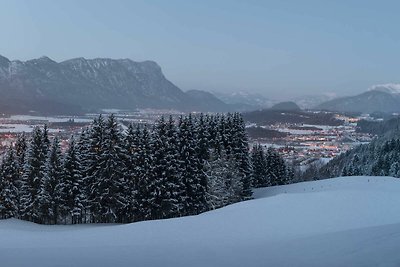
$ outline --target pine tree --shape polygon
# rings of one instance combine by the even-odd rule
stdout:
[[[219,132],[218,129],[218,120],[217,115],[206,115],[205,124],[207,129],[206,129],[208,137],[209,149],[216,149],[219,147],[219,143],[217,146],[216,141],[217,133]]]
[[[23,183],[23,178],[24,168],[27,151],[27,143],[25,133],[24,133],[17,135],[17,139],[15,145],[15,158],[17,165],[17,169],[18,177],[16,183],[17,189],[18,187],[19,197],[17,202],[18,206],[18,214],[20,215],[21,200],[22,190],[21,190]]]
[[[206,196],[208,209],[214,209],[222,207],[226,205],[230,204],[229,196],[228,194],[229,190],[228,185],[224,176],[229,172],[227,164],[225,152],[222,150],[213,149],[210,153],[209,160],[205,164],[205,171],[207,178],[207,189]]]
[[[200,114],[200,116],[196,123],[195,128],[196,126],[196,131],[197,137],[196,135],[197,145],[197,152],[199,159],[203,162],[209,159],[210,155],[209,156],[209,151],[212,146],[210,144],[210,132],[209,134],[210,129],[209,124],[208,126],[206,122],[203,114]]]
[[[219,132],[223,146],[222,146],[225,150],[228,156],[229,155],[230,155],[232,151],[232,147],[233,143],[232,144],[233,139],[232,132],[232,127],[231,114],[228,114],[226,117],[223,113],[219,118],[218,126],[219,130]]]
[[[134,202],[135,209],[135,213],[134,217],[136,221],[151,219],[152,198],[150,186],[151,182],[150,177],[151,173],[152,157],[150,134],[146,125],[141,133],[140,140],[140,146],[138,150],[137,158],[138,162],[136,171],[138,176],[137,181],[135,188]]]
[[[346,166],[344,166],[343,170],[342,168],[342,172],[341,176],[348,176],[348,171]]]
[[[269,147],[267,151],[266,158],[267,158],[266,162],[267,176],[269,177],[272,186],[281,185],[283,185],[287,183],[287,168],[285,163],[283,159],[276,150],[271,147]]]
[[[14,149],[11,146],[8,150],[2,163],[0,177],[0,218],[4,219],[18,216],[18,191],[17,184],[19,177],[17,159],[16,161]]]
[[[226,190],[227,190],[225,194],[227,199],[227,204],[235,203],[243,200],[243,187],[242,178],[243,178],[242,174],[237,166],[237,162],[236,159],[231,156],[227,155],[228,156],[224,157],[224,151],[222,155],[223,155],[225,166],[224,180],[226,185]]]
[[[392,163],[389,171],[389,176],[396,177],[396,178],[400,178],[400,163],[397,161],[396,161]]]
[[[199,159],[199,168],[200,184],[203,188],[204,191],[206,191],[208,186],[207,183],[207,178],[204,167],[206,163],[210,157],[210,149],[212,148],[212,144],[210,142],[210,128],[207,124],[202,113],[200,116],[195,124],[195,134],[196,132],[195,141],[195,145],[197,156]]]
[[[85,187],[87,190],[86,194],[88,198],[88,207],[87,207],[90,212],[90,222],[100,222],[101,218],[101,212],[102,207],[98,197],[99,193],[95,184],[99,178],[97,174],[99,171],[99,165],[100,157],[102,156],[104,147],[103,141],[104,137],[105,125],[104,119],[101,115],[96,119],[95,118],[88,133],[88,150],[85,156],[85,161],[86,168],[83,170],[86,176],[84,179]]]
[[[265,154],[261,145],[255,145],[251,153],[252,168],[253,174],[252,173],[253,182],[253,186],[257,188],[260,187],[264,187],[268,186],[270,182],[269,182],[267,174],[267,170]]]
[[[89,196],[91,184],[90,183],[89,169],[90,167],[91,152],[89,131],[88,127],[82,130],[82,131],[76,143],[76,146],[79,153],[80,159],[82,177],[83,185],[82,185],[85,190],[84,195],[85,195],[84,202],[83,219],[85,223],[89,221],[90,223],[90,207]]]
[[[168,211],[168,217],[176,217],[181,215],[180,213],[182,210],[182,205],[181,200],[185,193],[185,186],[182,181],[182,177],[179,171],[180,164],[179,159],[180,159],[178,141],[178,136],[177,127],[175,126],[175,122],[171,115],[169,120],[166,124],[166,134],[165,142],[166,152],[166,164],[167,166],[165,178],[165,188],[167,192],[166,207]]]
[[[242,186],[242,189],[240,195],[243,200],[250,199],[252,195],[251,185],[252,181],[251,172],[251,165],[249,155],[248,141],[247,136],[243,119],[239,113],[235,113],[231,119],[232,123],[231,129],[232,129],[231,137],[232,139],[230,147],[232,148],[232,152],[239,172]]]
[[[294,166],[292,165],[286,165],[286,184],[291,184],[295,182],[294,180],[296,175],[295,174],[296,170]]]
[[[21,190],[21,206],[20,210],[22,218],[31,221],[40,223],[41,219],[39,216],[39,201],[38,196],[40,191],[40,187],[45,171],[44,169],[46,156],[42,153],[44,152],[43,145],[43,137],[42,132],[39,127],[35,127],[33,131],[27,153],[26,161],[24,166],[24,170],[22,183]]]
[[[151,169],[148,186],[151,197],[149,202],[150,206],[151,216],[152,219],[157,219],[168,218],[172,207],[171,206],[167,188],[166,189],[167,181],[167,173],[168,167],[167,163],[167,159],[166,128],[166,123],[163,116],[158,122],[154,128],[151,137],[151,149],[152,153]]]
[[[190,215],[197,214],[205,210],[207,206],[206,199],[206,188],[204,188],[202,184],[203,174],[201,170],[201,163],[196,152],[196,147],[195,130],[191,116],[189,115],[188,117],[180,119],[178,136],[180,156],[180,165],[179,169],[182,179],[182,181],[185,186],[185,194],[182,203],[184,204],[183,213]]]
[[[360,165],[361,161],[358,155],[354,155],[354,156],[352,160],[351,164],[348,169],[348,176],[356,176],[363,175],[362,170],[361,172]]]
[[[61,151],[58,136],[54,137],[54,138],[48,154],[46,163],[45,168],[45,173],[42,181],[41,182],[39,194],[39,206],[40,216],[43,222],[51,224],[56,224],[58,219],[58,208],[60,200],[61,190],[62,192],[61,185],[63,170],[62,155]]]
[[[49,150],[50,144],[50,140],[49,140],[47,124],[44,124],[44,126],[42,132],[42,145],[43,155],[47,156]]]
[[[63,166],[63,170],[62,187],[60,203],[61,212],[67,223],[77,224],[78,223],[82,223],[82,218],[84,209],[84,205],[85,191],[83,187],[83,179],[81,170],[80,157],[79,152],[75,143],[74,137],[71,137],[69,144],[68,149],[66,153]]]
[[[27,143],[25,133],[24,133],[17,135],[17,139],[15,145],[15,155],[17,163],[18,170],[19,176],[18,181],[19,189],[21,186],[22,178],[26,155],[27,149]]]
[[[135,198],[137,194],[137,189],[138,181],[140,173],[139,158],[139,153],[141,138],[141,132],[138,124],[135,130],[133,124],[129,124],[123,143],[125,152],[124,162],[126,171],[125,170],[126,192],[126,203],[125,210],[122,212],[126,215],[126,219],[129,223],[137,219],[135,217],[137,206]]]
[[[127,200],[124,194],[126,191],[125,185],[126,186],[124,174],[125,169],[124,162],[124,153],[122,144],[121,133],[114,115],[110,115],[107,120],[103,140],[101,151],[102,153],[98,159],[98,166],[93,175],[95,179],[91,189],[91,193],[94,194],[93,201],[99,209],[97,216],[97,221],[110,223],[115,222],[121,222],[124,215],[121,213],[127,204]]]

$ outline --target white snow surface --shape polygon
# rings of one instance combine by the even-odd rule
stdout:
[[[122,225],[98,225],[44,226],[12,219],[0,221],[0,265],[9,267],[18,266],[40,267],[75,266],[205,266],[203,267],[285,266],[400,266],[400,179],[388,177],[341,177],[333,179],[260,189],[255,190],[255,199],[198,215],[174,219],[144,222]]]
[[[392,94],[400,94],[400,84],[398,83],[387,83],[385,84],[380,84],[374,85],[369,88],[369,91],[374,91],[372,90],[384,92]]]

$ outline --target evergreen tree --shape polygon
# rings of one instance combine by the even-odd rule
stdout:
[[[231,125],[232,132],[231,134],[232,138],[231,145],[233,156],[236,162],[237,167],[239,172],[242,186],[241,195],[242,200],[250,199],[252,195],[251,185],[252,181],[251,172],[251,165],[249,156],[249,152],[247,136],[243,119],[239,114],[240,113],[235,113],[232,118],[232,127]]]
[[[83,179],[81,170],[80,157],[79,152],[75,143],[74,137],[71,137],[64,161],[63,176],[61,190],[62,188],[61,195],[60,206],[62,215],[66,218],[66,223],[71,223],[73,224],[82,223],[82,218],[84,209],[84,205],[85,191],[83,187]]]
[[[214,115],[206,115],[205,124],[207,128],[206,131],[208,138],[209,149],[213,149],[215,150],[219,148],[219,144],[216,143],[217,132],[218,133],[219,133],[218,128],[218,116]]]
[[[125,152],[124,162],[126,171],[125,170],[126,192],[126,202],[125,211],[120,211],[125,214],[126,220],[130,222],[136,220],[135,216],[137,207],[137,204],[135,198],[137,194],[137,189],[138,181],[140,173],[139,158],[139,153],[141,138],[141,132],[138,124],[135,130],[133,124],[129,124],[123,143]]]
[[[224,159],[225,167],[225,172],[223,176],[226,186],[226,191],[225,195],[227,200],[227,204],[235,203],[244,200],[243,195],[243,183],[242,181],[243,175],[237,167],[237,163],[236,159],[228,155],[224,157],[225,152],[222,152],[222,158]]]
[[[222,150],[213,149],[210,153],[209,160],[205,164],[205,172],[208,180],[207,187],[206,197],[207,201],[208,209],[214,209],[222,207],[226,205],[230,204],[228,183],[227,185],[225,176],[227,172],[232,171],[228,169],[229,167],[227,164],[227,159],[224,151]]]
[[[20,201],[22,191],[21,190],[23,183],[22,181],[23,179],[24,168],[27,151],[27,142],[25,133],[24,133],[17,135],[17,139],[15,145],[15,155],[17,166],[18,178],[16,182],[16,185],[18,189],[19,194],[18,203],[18,214],[20,214],[21,200]]]
[[[15,155],[14,148],[10,147],[7,152],[3,160],[1,168],[0,185],[0,218],[4,219],[18,216],[18,193],[17,182],[19,178],[18,167]]]
[[[268,180],[267,171],[266,161],[265,154],[261,145],[255,145],[251,153],[252,168],[253,172],[252,176],[253,180],[253,186],[257,188],[260,187],[265,187],[269,185],[270,181]]]
[[[342,172],[341,176],[348,176],[348,171],[346,166],[344,166],[343,170],[342,168]]]
[[[48,153],[50,145],[50,140],[49,140],[47,124],[44,124],[44,126],[42,132],[42,145],[43,155],[46,157]]]
[[[197,145],[197,152],[198,156],[202,163],[210,158],[209,151],[212,146],[210,144],[210,127],[208,126],[206,122],[203,114],[200,114],[200,116],[196,123],[195,128],[196,126],[196,131],[197,137],[196,135]]]
[[[53,140],[50,150],[48,153],[47,159],[45,167],[45,173],[43,178],[41,182],[39,194],[39,208],[40,216],[43,222],[51,224],[56,224],[58,219],[58,208],[60,201],[61,192],[60,183],[62,180],[63,170],[62,155],[57,135]]]
[[[296,175],[295,174],[296,170],[294,166],[292,165],[290,166],[286,164],[286,184],[290,184],[295,182],[294,180]]]
[[[18,170],[19,176],[18,181],[19,187],[21,186],[23,171],[27,150],[27,143],[25,133],[24,133],[17,135],[17,139],[15,145],[15,155],[17,163]]]
[[[201,163],[196,152],[195,130],[191,116],[189,114],[189,117],[181,118],[179,124],[179,130],[178,134],[180,158],[179,169],[185,189],[185,194],[182,200],[183,206],[183,213],[190,215],[197,214],[205,210],[207,205],[205,196],[206,190],[202,184],[203,174],[201,168]]]
[[[203,114],[200,114],[199,118],[195,125],[195,134],[196,132],[195,141],[195,146],[197,154],[199,161],[199,168],[200,184],[205,192],[208,186],[207,183],[207,178],[204,167],[206,163],[210,157],[210,150],[212,146],[210,143],[210,127],[207,125]]]
[[[90,212],[90,206],[89,197],[91,185],[90,183],[91,181],[89,174],[89,170],[91,166],[91,155],[92,157],[91,150],[90,133],[88,128],[83,129],[76,143],[76,145],[80,158],[81,171],[83,184],[82,185],[85,190],[84,194],[85,196],[83,204],[84,206],[83,214],[83,218],[84,222],[91,221]]]
[[[150,206],[151,218],[156,219],[168,218],[172,209],[172,205],[169,193],[169,188],[167,188],[167,175],[174,170],[169,170],[167,160],[170,160],[167,149],[167,142],[166,138],[167,134],[167,126],[163,116],[154,128],[151,140],[151,150],[152,154],[151,169],[148,186],[151,197],[149,201]]]
[[[389,171],[389,176],[396,177],[396,178],[400,178],[400,163],[397,161],[396,161],[392,163]]]
[[[88,133],[89,138],[88,143],[88,150],[85,156],[85,168],[83,171],[85,175],[84,180],[85,187],[87,190],[86,194],[88,199],[88,207],[87,207],[90,212],[90,222],[100,222],[102,209],[101,204],[98,197],[99,193],[95,184],[99,178],[97,175],[99,171],[99,167],[100,157],[102,156],[104,147],[103,141],[104,137],[105,125],[104,119],[101,115],[96,119],[95,118]]]
[[[121,214],[127,204],[127,200],[124,192],[126,192],[126,186],[124,173],[125,169],[124,162],[124,152],[121,140],[122,140],[121,133],[114,115],[110,115],[107,120],[101,149],[102,152],[98,159],[97,166],[93,174],[95,178],[91,188],[91,192],[93,195],[93,201],[99,210],[96,210],[97,214],[97,221],[110,223],[115,222],[122,222],[124,214]]]
[[[135,220],[138,221],[152,219],[151,209],[153,204],[150,186],[151,182],[150,178],[153,160],[152,159],[150,134],[146,125],[141,133],[140,144],[137,157],[138,162],[137,166],[137,182],[135,188],[134,204],[135,208]]]
[[[21,217],[24,219],[35,222],[41,222],[41,218],[39,216],[39,202],[38,195],[39,197],[40,187],[45,171],[44,167],[46,158],[44,154],[43,143],[43,134],[40,127],[34,128],[27,153],[26,161],[24,166],[24,170],[21,189],[21,209],[20,207]]]
[[[271,147],[269,147],[267,151],[266,156],[267,176],[269,177],[272,186],[281,185],[283,185],[287,183],[287,168],[285,163],[283,159],[276,150]]]

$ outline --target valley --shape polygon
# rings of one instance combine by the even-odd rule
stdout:
[[[328,123],[310,124],[302,123],[301,120],[290,122],[282,112],[278,118],[274,121],[269,119],[267,122],[254,122],[248,121],[247,128],[250,138],[250,144],[260,144],[266,149],[271,146],[277,149],[287,161],[298,167],[302,170],[306,169],[309,164],[314,163],[321,165],[338,155],[358,145],[368,143],[374,138],[374,135],[367,133],[363,133],[356,131],[358,121],[367,119],[369,121],[377,121],[366,115],[361,115],[357,116],[331,112],[329,116],[333,118],[336,123]],[[252,130],[261,128],[260,133],[256,134],[251,134]],[[263,134],[262,130],[268,131]],[[309,112],[310,115],[316,112]],[[303,112],[304,116],[308,112]]]

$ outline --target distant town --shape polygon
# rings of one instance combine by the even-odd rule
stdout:
[[[272,146],[280,152],[286,160],[303,169],[311,163],[325,163],[336,156],[360,144],[369,143],[375,136],[367,133],[361,133],[356,131],[358,120],[376,120],[368,115],[352,116],[340,114],[334,114],[335,119],[342,121],[341,125],[314,125],[299,123],[277,123],[265,125],[254,123],[248,123],[246,128],[250,129],[259,128],[270,130],[283,134],[275,134],[272,138],[256,136],[250,137],[250,144],[260,144],[266,149]]]

